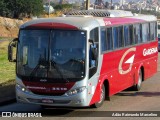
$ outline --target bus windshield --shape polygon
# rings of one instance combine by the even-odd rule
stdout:
[[[74,80],[78,79],[82,79],[85,75],[85,68],[86,46],[86,33],[85,31],[67,30],[21,30],[19,36],[18,48],[17,63],[17,74],[18,76],[42,78],[59,79],[74,79]]]

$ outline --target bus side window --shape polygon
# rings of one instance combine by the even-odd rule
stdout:
[[[118,29],[118,45],[119,49],[120,47],[124,47],[123,32],[123,26],[119,26]]]
[[[133,25],[129,25],[129,37],[130,45],[134,45],[135,43],[133,35]]]
[[[142,25],[142,41],[143,43],[149,41],[149,24],[145,23],[143,24]]]
[[[141,43],[141,29],[140,24],[136,24],[135,26],[134,24],[134,37],[135,35],[134,39],[135,37],[135,43]]]
[[[113,37],[114,45],[114,49],[117,49],[118,47],[118,29],[119,28],[115,27],[113,29]]]
[[[107,50],[113,50],[113,46],[112,33],[112,28],[107,28],[107,40],[106,38],[107,44]]]
[[[156,29],[156,24],[152,22],[151,24],[150,22],[150,40],[155,40],[156,36],[156,35],[155,32],[156,34],[156,30],[155,27]]]
[[[126,46],[130,45],[129,32],[129,26],[124,26],[124,36],[125,46]]]
[[[112,33],[112,28],[106,28],[108,29],[102,28],[101,31],[101,51],[103,52],[107,50],[113,50],[113,46]]]
[[[101,28],[101,52],[103,52],[107,50],[106,39],[106,29],[105,28]]]

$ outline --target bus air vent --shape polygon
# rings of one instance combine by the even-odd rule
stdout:
[[[128,11],[118,10],[78,10],[76,11],[71,11],[67,13],[66,12],[66,16],[86,16],[84,15],[88,16],[101,17],[128,17],[126,16],[130,17],[128,16],[133,16],[132,12]]]

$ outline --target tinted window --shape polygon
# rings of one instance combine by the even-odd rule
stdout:
[[[134,35],[135,37],[134,36],[135,42],[136,43],[141,43],[141,29],[140,24],[136,24],[138,25],[134,25]]]
[[[124,47],[123,34],[123,27],[121,26],[119,27],[118,28],[118,47]]]
[[[103,28],[101,30],[101,50],[102,52],[107,50],[106,39],[106,30],[107,29]]]
[[[149,24],[147,23],[143,24],[142,25],[142,42],[146,42],[149,41]]]
[[[112,28],[107,28],[107,50],[112,50],[113,49],[113,45],[112,34]]]
[[[124,36],[125,46],[126,46],[130,45],[129,32],[129,26],[124,26]]]
[[[114,49],[118,48],[118,27],[114,27],[113,30],[113,37],[114,45]]]
[[[156,23],[150,23],[150,40],[155,40],[156,36]]]
[[[133,25],[130,25],[129,28],[129,37],[130,45],[134,45],[135,43],[134,39],[133,38]]]
[[[98,42],[98,28],[96,28],[90,31],[90,39],[94,40],[94,42]]]
[[[117,48],[119,48],[124,46],[123,35],[123,27],[121,26],[119,27],[114,27],[113,30],[114,42],[114,46],[115,50]]]

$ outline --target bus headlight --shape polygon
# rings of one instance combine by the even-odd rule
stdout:
[[[22,91],[23,92],[29,93],[30,91],[26,88],[18,84],[16,84],[16,88]]]
[[[77,94],[82,92],[87,88],[84,86],[82,87],[80,87],[69,91],[64,94],[68,96]]]

